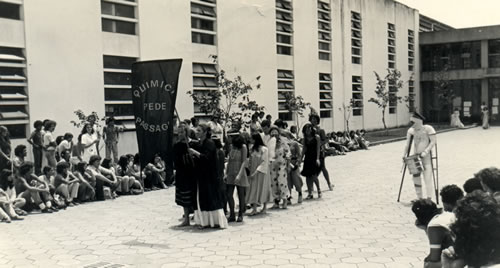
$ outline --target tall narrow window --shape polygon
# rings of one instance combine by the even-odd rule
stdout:
[[[29,122],[26,68],[26,60],[24,54],[24,50],[21,48],[7,47],[0,47],[0,125],[6,126],[8,128],[11,138],[26,138],[26,132]]]
[[[131,68],[133,63],[137,61],[137,59],[132,57],[128,57],[105,55],[103,56],[104,78],[105,112],[106,116],[113,116],[118,123],[124,125],[128,129],[133,129],[135,128],[132,104],[131,83]]]
[[[410,71],[414,71],[414,61],[415,57],[414,53],[414,42],[415,42],[414,38],[415,38],[413,30],[408,30],[408,70]]]
[[[351,14],[351,47],[352,63],[355,64],[361,64],[362,56],[362,27],[361,14],[357,12],[352,11]]]
[[[320,113],[320,117],[323,118],[331,118],[333,115],[333,101],[332,92],[333,94],[332,85],[332,79],[331,74],[327,73],[319,73],[319,85]]]
[[[291,112],[289,112],[286,101],[287,96],[294,96],[294,76],[293,71],[289,70],[277,70],[278,92],[278,106],[279,118],[285,121],[293,121],[293,116]]]
[[[318,43],[319,55],[318,55],[320,60],[330,60],[331,58],[331,13],[330,4],[322,1],[318,0],[317,5],[318,3],[318,29],[319,39]]]
[[[193,93],[199,96],[203,96],[203,95],[207,96],[210,92],[217,89],[217,83],[216,79],[217,71],[217,65],[210,63],[196,63],[196,62],[192,64],[193,70]],[[198,104],[194,103],[194,112],[196,117],[203,118],[207,116],[201,109]]]
[[[397,110],[397,98],[396,100],[397,94],[397,88],[394,82],[395,81],[390,81],[388,87],[389,85],[389,114],[395,114]]]
[[[353,112],[353,116],[362,116],[363,114],[363,96],[362,77],[360,76],[352,76],[352,94],[353,106],[352,110]]]
[[[415,102],[416,95],[415,91],[414,82],[413,80],[409,80],[408,82],[409,88],[409,101],[408,106],[409,104],[409,111],[412,112],[416,111]]]
[[[120,1],[120,3],[110,0],[101,0],[101,11],[102,27],[102,31],[109,32],[125,34],[136,35],[136,26],[138,21],[136,18],[136,11],[137,3],[135,3],[135,0],[131,1]]]
[[[207,0],[205,1],[196,1],[191,2],[191,29],[192,43],[195,43],[207,45],[215,45],[217,33],[216,28],[217,19],[216,12],[216,0]]]
[[[276,32],[277,50],[277,54],[286,55],[292,55],[293,43],[293,14],[292,5],[291,1],[287,0],[276,0]]]
[[[395,69],[396,67],[396,29],[394,24],[390,23],[388,23],[387,33],[388,33],[388,60],[388,68],[391,69]]]

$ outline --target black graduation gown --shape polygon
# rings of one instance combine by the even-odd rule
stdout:
[[[200,153],[200,157],[196,158],[195,163],[195,169],[198,188],[199,210],[204,211],[214,211],[223,208],[223,202],[221,197],[220,180],[218,177],[217,164],[217,150],[214,142],[210,139],[205,139],[202,144],[195,145],[194,149]]]

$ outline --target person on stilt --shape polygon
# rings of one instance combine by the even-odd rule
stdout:
[[[418,174],[413,174],[413,180],[416,192],[417,198],[428,198],[432,199],[434,193],[434,189],[431,158],[431,151],[436,143],[436,133],[433,127],[429,125],[424,125],[423,121],[426,119],[418,112],[414,112],[409,120],[414,124],[409,129],[407,133],[407,140],[404,152],[403,158],[405,157],[411,145],[411,141],[413,136],[414,154],[418,154],[423,164],[423,172]],[[422,183],[421,174],[423,173],[424,181],[426,190],[425,197],[422,190]]]

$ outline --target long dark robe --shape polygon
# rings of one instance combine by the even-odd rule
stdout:
[[[223,201],[221,197],[222,195],[220,188],[221,183],[218,177],[217,164],[217,150],[214,142],[210,139],[206,139],[201,144],[195,145],[194,149],[198,151],[201,155],[195,161],[195,169],[198,188],[199,210],[204,211],[213,211],[223,208]]]
[[[176,190],[175,201],[177,205],[188,208],[193,209],[196,207],[196,191],[197,189],[195,175],[195,164],[193,158],[189,155],[187,143],[179,142],[173,146],[174,154],[174,165],[176,172]]]

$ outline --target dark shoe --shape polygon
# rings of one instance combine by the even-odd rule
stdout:
[[[287,201],[287,205],[292,205],[292,203],[291,198],[288,198]]]
[[[228,218],[228,222],[235,222],[235,220],[236,220],[234,215],[233,215]]]
[[[67,202],[66,205],[68,207],[72,207],[75,205],[71,202]]]
[[[305,199],[305,200],[309,200],[313,199],[313,195],[311,194],[309,194]]]
[[[41,213],[52,213],[52,210],[48,209],[50,208],[46,208],[42,210],[41,209]]]
[[[59,211],[56,207],[53,207],[49,208],[49,209],[54,212],[58,212]]]
[[[318,192],[318,198],[321,198],[322,197],[322,193],[320,192]]]
[[[238,222],[243,222],[243,216],[238,216],[237,221]]]

